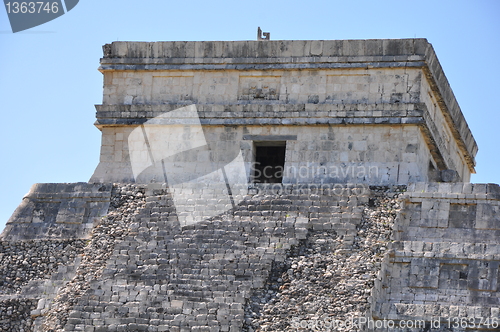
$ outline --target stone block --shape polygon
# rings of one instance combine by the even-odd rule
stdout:
[[[500,229],[500,206],[495,204],[487,203],[477,203],[475,226],[476,229],[487,229],[496,230]]]

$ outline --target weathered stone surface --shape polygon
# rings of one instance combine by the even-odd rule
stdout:
[[[24,197],[22,202],[7,223],[6,227],[0,236],[2,240],[12,241],[16,240],[59,239],[81,238],[85,237],[92,227],[94,222],[108,211],[111,192],[111,184],[100,184],[78,183],[67,184],[45,183],[33,185],[28,194]]]
[[[403,40],[116,43],[105,45],[100,69],[104,74],[104,103],[97,106],[97,127],[103,132],[100,163],[90,183],[34,185],[13,215],[0,237],[0,331],[60,332],[65,331],[393,331],[400,332],[498,330],[500,287],[498,282],[500,261],[500,187],[495,184],[468,184],[477,148],[430,44],[424,39]],[[282,152],[283,174],[254,184],[256,156],[265,147],[280,147],[263,155],[267,163]]]
[[[402,40],[318,41],[172,42],[144,43],[116,42],[108,46],[100,68],[104,75],[104,97],[102,105],[97,105],[97,125],[104,135],[100,163],[91,179],[92,182],[134,182],[131,154],[147,153],[142,146],[130,141],[132,130],[164,114],[194,104],[206,137],[210,161],[217,161],[225,149],[220,145],[239,147],[242,136],[297,136],[296,144],[287,145],[287,153],[285,183],[361,183],[385,185],[435,180],[429,164],[438,170],[453,169],[458,175],[453,181],[468,181],[474,170],[477,146],[442,72],[431,45],[424,39]],[[359,176],[332,176],[325,174],[300,178],[292,171],[305,166],[311,169],[322,167],[339,170],[361,166],[366,170]],[[252,164],[254,152],[253,141],[242,151],[245,163]],[[150,177],[139,182],[162,182],[166,180]],[[330,134],[329,147],[323,147],[326,134]],[[224,131],[231,127],[234,135],[229,139]],[[322,153],[302,153],[298,150],[320,151]]]
[[[285,262],[277,264],[272,271],[271,277],[265,288],[256,292],[247,305],[246,316],[246,331],[270,331],[325,330],[348,331],[356,329],[346,328],[334,328],[337,321],[339,325],[350,317],[364,317],[369,313],[371,298],[371,290],[379,272],[384,254],[388,251],[393,239],[392,230],[399,207],[398,193],[405,188],[373,188],[370,192],[369,204],[364,203],[361,222],[356,226],[356,235],[352,238],[352,246],[345,246],[340,235],[334,230],[311,230],[306,240],[301,241],[300,245],[293,248]]]
[[[459,177],[457,172],[454,170],[443,170],[440,172],[441,178],[441,180],[444,182],[456,182]]]
[[[450,310],[458,305],[465,310],[479,310],[498,318],[494,303],[487,299],[496,299],[499,252],[495,230],[500,225],[495,213],[500,197],[486,195],[494,190],[492,186],[441,183],[411,185],[408,189],[341,185],[318,186],[310,185],[256,185],[236,208],[216,217],[188,226],[180,227],[168,187],[160,184],[115,186],[110,209],[85,242],[51,240],[20,242],[4,247],[3,258],[21,265],[16,270],[19,279],[9,278],[10,270],[5,270],[3,280],[15,280],[16,288],[6,285],[4,298],[25,299],[39,304],[25,324],[32,324],[33,331],[64,330],[119,330],[139,330],[143,328],[156,331],[195,330],[208,326],[217,331],[233,330],[292,331],[299,324],[319,324],[324,321],[341,320],[347,315],[392,320],[441,318],[442,322],[453,316]],[[456,216],[473,214],[459,208],[445,208],[454,204],[477,206],[473,224],[454,224]],[[49,255],[47,268],[37,284],[31,264]],[[443,222],[430,224],[424,219],[432,208],[438,216],[444,210]],[[43,247],[65,249],[59,253],[44,254]],[[423,203],[432,200],[442,203],[430,206]],[[68,264],[75,259],[79,258],[72,269]],[[27,285],[23,276],[33,276]],[[475,244],[475,238],[482,238],[482,244]],[[27,251],[34,257],[23,258]],[[433,316],[425,314],[432,308]]]
[[[431,320],[440,321],[444,328],[449,322],[466,317],[472,320],[463,326],[470,327],[475,323],[478,328],[482,318],[484,323],[489,318],[488,324],[499,319],[498,311],[500,286],[498,282],[498,267],[500,263],[500,248],[498,240],[500,233],[500,220],[493,212],[500,208],[500,196],[496,195],[488,196],[488,185],[454,183],[442,183],[428,184],[422,183],[409,186],[408,191],[402,198],[404,207],[395,225],[394,241],[379,280],[374,287],[374,317],[396,320],[425,320],[428,325]],[[485,330],[497,330],[496,326],[481,325]]]

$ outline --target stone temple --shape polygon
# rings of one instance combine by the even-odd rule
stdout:
[[[470,184],[478,148],[431,45],[426,39],[275,41],[266,39],[255,41],[177,42],[116,42],[104,45],[99,69],[104,75],[103,103],[96,106],[96,126],[102,133],[100,162],[89,182],[35,184],[13,214],[0,237],[0,331],[458,331],[498,331],[500,322],[500,187],[496,184]]]

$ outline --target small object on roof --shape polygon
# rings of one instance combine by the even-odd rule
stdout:
[[[261,28],[259,27],[258,26],[258,31],[257,40],[270,40],[270,32],[262,32]]]

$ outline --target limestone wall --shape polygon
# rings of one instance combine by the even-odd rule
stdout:
[[[174,103],[218,104],[273,101],[277,103],[390,103],[397,102],[406,103],[419,101],[420,83],[423,74],[420,69],[395,68],[391,69],[365,69],[295,70],[281,70],[239,71],[235,70],[219,71],[181,70],[173,71],[104,71],[104,90],[103,105],[126,104],[151,104]]]
[[[198,164],[214,163],[214,169],[219,164],[224,165],[230,163],[241,151],[245,164],[245,171],[249,183],[255,170],[255,142],[271,138],[275,140],[286,140],[286,150],[283,183],[360,183],[383,184],[428,181],[430,151],[418,126],[400,125],[395,124],[383,126],[360,125],[354,126],[331,125],[299,126],[209,126],[204,128],[207,147],[206,151],[192,150],[178,156],[175,162],[182,163],[187,171],[188,166],[195,169]],[[131,153],[148,153],[148,147],[146,143],[130,145],[129,137],[132,127],[104,127],[103,132],[103,142],[100,165],[92,180],[135,181],[129,159]],[[141,178],[142,182],[156,181],[161,182],[165,180],[162,174],[153,174]],[[170,166],[172,162],[164,161],[165,168]],[[174,129],[166,126],[165,131]]]
[[[104,57],[101,61],[100,70],[107,75],[113,71],[128,71],[126,76],[133,77],[137,71],[166,71],[178,73],[188,71],[209,71],[214,72],[242,71],[266,73],[285,70],[289,72],[326,70],[333,75],[346,69],[381,70],[385,72],[390,68],[398,68],[406,70],[403,75],[385,76],[389,80],[401,80],[399,84],[382,79],[383,85],[370,84],[371,93],[394,93],[402,93],[406,101],[408,96],[417,94],[420,86],[413,84],[415,67],[422,69],[434,93],[440,108],[447,120],[469,167],[473,168],[477,146],[464,118],[434,51],[432,45],[424,39],[396,39],[394,40],[337,40],[293,41],[183,42],[158,42],[154,43],[134,42],[115,42],[104,46]],[[362,78],[351,78],[346,81],[342,81],[345,91],[356,92],[366,81]],[[294,93],[307,94],[311,86],[298,87],[295,80],[296,89]],[[320,90],[311,96],[312,102],[318,102],[324,92]],[[217,94],[228,87],[229,81],[223,80]],[[271,85],[278,83],[272,74],[268,89],[274,89]],[[401,102],[400,96],[394,95],[390,102]],[[243,96],[264,96],[262,90],[259,94],[252,93]],[[259,82],[249,79],[258,91]],[[205,92],[212,94],[216,92],[214,87]],[[131,94],[126,103],[134,102]],[[336,85],[323,79],[323,83]],[[244,83],[239,91],[243,91],[246,85]],[[309,77],[305,81],[315,83]],[[113,81],[108,79],[105,84],[109,84]],[[215,82],[207,84],[211,87]],[[272,96],[269,100],[277,100]],[[407,90],[401,89],[406,85]],[[133,93],[138,92],[132,88]],[[366,92],[361,93],[366,96]]]
[[[132,129],[188,105],[195,105],[198,117],[206,135],[214,137],[222,130],[216,126],[237,127],[253,136],[251,126],[282,126],[283,135],[292,135],[301,130],[315,130],[322,125],[362,125],[365,137],[381,129],[369,128],[379,126],[391,131],[390,125],[418,125],[422,132],[414,135],[419,138],[418,149],[423,149],[419,156],[418,166],[408,166],[400,155],[415,152],[396,152],[392,149],[378,150],[376,159],[360,157],[359,153],[333,147],[332,154],[341,153],[334,166],[342,164],[349,166],[362,163],[364,168],[379,167],[385,175],[371,179],[352,176],[337,182],[351,181],[378,184],[404,183],[408,181],[427,181],[429,163],[438,171],[450,169],[458,173],[457,181],[467,181],[474,170],[474,157],[478,149],[455,102],[431,46],[424,39],[409,40],[220,42],[169,42],[147,43],[121,42],[105,45],[100,69],[104,75],[103,105],[97,105],[97,125],[103,132],[101,160],[91,182],[124,181],[135,181],[130,174],[131,166],[126,141]],[[332,182],[330,177],[306,179],[289,179],[288,182]],[[352,141],[338,127],[339,138],[344,139],[340,144],[345,145]],[[312,162],[315,166],[318,158],[306,159],[294,157],[297,163]],[[215,154],[221,154],[214,145],[221,145],[206,137]],[[409,176],[394,176],[386,173],[401,173],[397,167]],[[166,181],[147,177],[141,182]],[[249,142],[240,139],[236,144],[245,145]],[[311,146],[309,138],[301,143]],[[294,126],[310,128],[297,130]],[[386,145],[382,138],[380,146]],[[273,131],[268,127],[262,131]],[[410,127],[404,131],[415,131]]]
[[[436,151],[433,151],[436,160],[442,159],[446,169],[453,169],[457,171],[462,181],[467,182],[469,181],[471,172],[467,165],[463,156],[460,152],[460,148],[459,145],[452,135],[454,135],[445,116],[441,111],[435,94],[429,85],[427,80],[421,80],[422,85],[421,90],[421,102],[426,106],[421,108],[424,110],[424,117],[428,119],[428,130],[431,131],[436,145]],[[437,154],[441,155],[436,158]]]
[[[456,325],[456,320],[468,320],[463,327],[479,327],[488,330],[497,330],[498,325],[485,326],[486,318],[489,324],[500,319],[499,300],[498,268],[500,261],[498,238],[500,234],[500,189],[498,185],[471,184],[422,183],[410,185],[404,199],[404,208],[396,221],[393,250],[388,255],[381,277],[374,290],[374,315],[380,319],[409,320],[424,320],[428,323],[432,320],[440,322],[442,327],[462,327]]]

